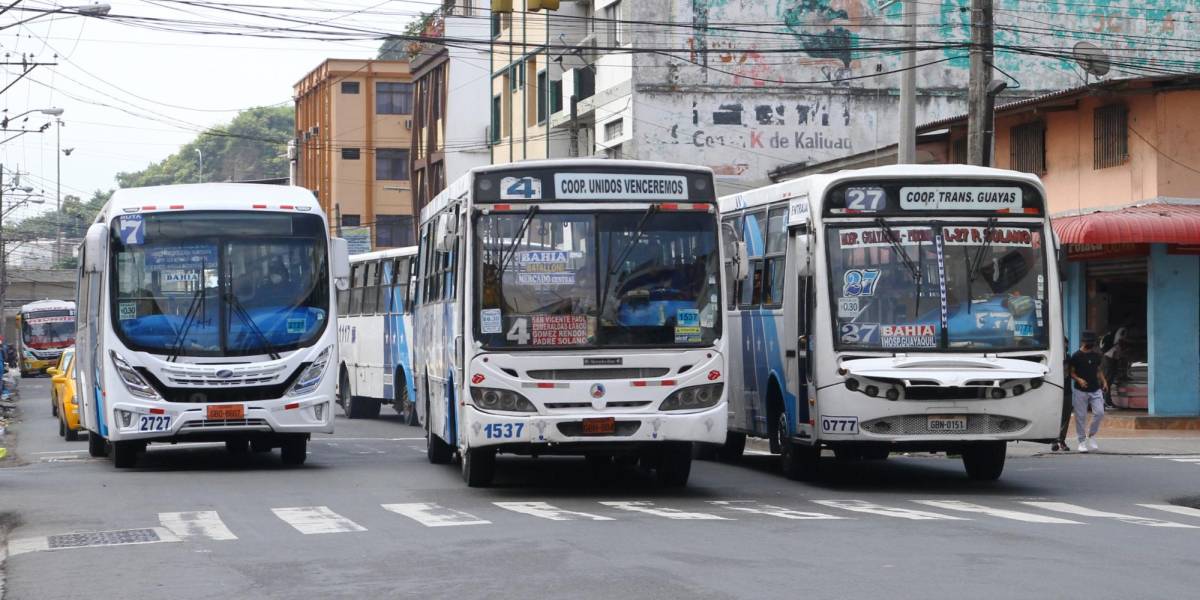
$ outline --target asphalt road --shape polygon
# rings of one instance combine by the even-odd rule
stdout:
[[[604,598],[1190,598],[1200,589],[1200,511],[1171,507],[1171,500],[1200,495],[1200,453],[1195,457],[1088,455],[1011,457],[1003,479],[990,485],[969,482],[956,459],[895,456],[885,462],[834,462],[817,484],[783,479],[772,456],[749,455],[739,464],[697,462],[687,489],[666,491],[635,469],[595,473],[582,460],[502,458],[495,488],[467,489],[455,468],[427,464],[421,430],[401,425],[388,408],[377,421],[338,420],[335,435],[314,438],[305,467],[284,468],[277,453],[235,458],[216,445],[153,448],[135,470],[116,471],[108,461],[87,458],[86,442],[62,442],[49,412],[46,380],[24,380],[17,452],[22,464],[0,469],[0,510],[13,521],[4,576],[8,600],[87,598]]]

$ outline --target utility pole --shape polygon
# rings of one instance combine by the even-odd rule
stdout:
[[[969,69],[968,128],[968,164],[979,166],[991,166],[989,157],[991,122],[993,115],[993,96],[987,92],[991,80],[993,55],[993,0],[971,0],[971,40]]]
[[[915,2],[909,1],[902,5],[905,17],[906,45],[910,48],[903,56],[903,70],[901,74],[900,99],[900,129],[897,158],[898,164],[916,164],[916,108],[917,28],[917,8]]]
[[[63,125],[61,119],[56,119],[56,211],[55,215],[56,231],[56,235],[53,256],[54,254],[54,268],[57,268],[62,258],[61,254],[62,234],[61,191],[61,160],[62,156],[61,147],[61,129]]]

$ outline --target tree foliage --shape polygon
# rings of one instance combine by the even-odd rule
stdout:
[[[239,181],[286,177],[288,173],[288,161],[286,157],[287,141],[294,136],[294,108],[289,106],[256,107],[239,113],[229,124],[206,131],[175,153],[141,171],[117,173],[116,179],[120,187],[140,187],[181,183],[199,182],[201,155],[203,159],[203,182]]]
[[[38,239],[56,239],[61,224],[61,235],[64,240],[76,240],[84,237],[88,228],[112,195],[114,190],[96,190],[87,201],[73,195],[62,196],[61,210],[46,212],[26,218],[13,224],[5,223],[3,235],[6,242],[18,244],[24,241]],[[54,266],[58,268],[72,268],[76,266],[76,258],[67,255],[59,264]]]

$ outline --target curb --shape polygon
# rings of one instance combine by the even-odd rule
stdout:
[[[0,513],[0,600],[5,599],[6,581],[6,571],[8,551],[8,535],[11,530],[17,523],[17,518],[15,513],[9,512]]]

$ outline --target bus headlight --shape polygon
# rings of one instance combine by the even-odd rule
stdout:
[[[288,390],[287,396],[298,396],[307,394],[311,392],[318,386],[322,379],[324,371],[329,361],[333,346],[329,346],[322,351],[313,362],[308,365]]]
[[[692,410],[712,407],[719,402],[723,389],[723,383],[715,383],[683,388],[674,392],[667,397],[660,406],[659,411],[686,410]]]
[[[163,399],[159,394],[129,363],[114,351],[110,351],[110,355],[115,368],[128,391],[133,395],[139,398],[149,400],[162,401]]]
[[[536,407],[524,396],[514,391],[494,388],[478,387],[471,387],[470,392],[475,403],[480,409],[519,412],[536,412]]]

